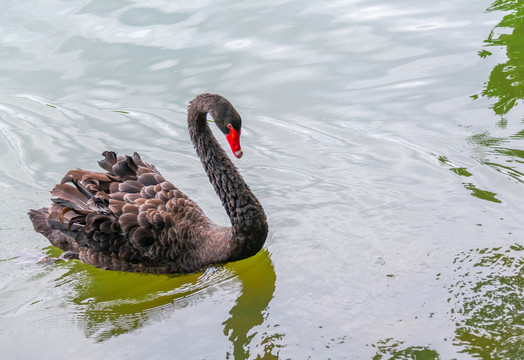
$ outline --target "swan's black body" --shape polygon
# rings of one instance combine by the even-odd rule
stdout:
[[[268,232],[266,217],[260,204],[212,134],[205,114],[210,113],[218,127],[227,135],[235,131],[240,134],[241,118],[233,107],[224,97],[204,93],[191,101],[188,111],[189,134],[206,172],[231,220],[231,227],[220,226],[211,221],[195,203],[173,185],[165,180],[155,167],[142,161],[139,155],[117,157],[114,152],[104,152],[104,159],[98,163],[106,172],[95,172],[72,169],[52,191],[52,207],[29,211],[29,215],[36,231],[47,237],[52,244],[85,262],[99,268],[121,271],[156,273],[188,273],[197,271],[209,265],[238,260],[252,256],[262,248]],[[239,158],[242,154],[240,150],[235,153]]]

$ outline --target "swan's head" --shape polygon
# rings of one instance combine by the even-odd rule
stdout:
[[[222,98],[209,112],[219,129],[224,133],[233,153],[237,158],[241,158],[243,154],[240,144],[241,124],[241,117],[233,106],[226,99]]]

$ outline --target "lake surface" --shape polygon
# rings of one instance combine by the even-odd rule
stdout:
[[[308,1],[101,1],[1,1],[0,8],[0,353],[10,359],[472,359],[524,359],[524,221],[524,107],[524,11],[518,2],[501,1]],[[57,256],[60,252],[32,229],[26,211],[49,205],[49,191],[70,168],[95,169],[104,149],[126,154],[136,151],[200,205],[217,223],[229,222],[194,152],[187,132],[186,109],[191,98],[206,91],[226,96],[242,115],[243,159],[233,160],[264,206],[271,229],[263,251],[252,258],[184,276],[145,275],[103,271],[75,261],[43,265],[34,263],[43,254]]]

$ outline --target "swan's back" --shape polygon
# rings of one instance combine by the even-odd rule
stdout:
[[[99,164],[106,172],[95,172],[80,170],[69,171],[61,182],[52,190],[53,202],[52,207],[29,211],[29,215],[36,231],[47,237],[53,245],[63,250],[78,254],[79,259],[96,267],[113,270],[155,273],[182,273],[193,272],[207,265],[223,261],[230,251],[222,242],[230,235],[229,228],[218,226],[209,220],[196,204],[163,177],[155,167],[142,161],[139,155],[117,157],[114,152],[103,152],[104,158]]]

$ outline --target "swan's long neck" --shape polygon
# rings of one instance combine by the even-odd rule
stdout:
[[[268,227],[265,214],[258,200],[243,179],[234,165],[219,144],[209,128],[206,117],[210,104],[193,102],[188,109],[188,124],[190,136],[198,155],[211,183],[220,199],[231,221],[231,236],[228,240],[232,242],[234,250],[231,257],[240,259],[256,254],[261,248],[267,236]]]

